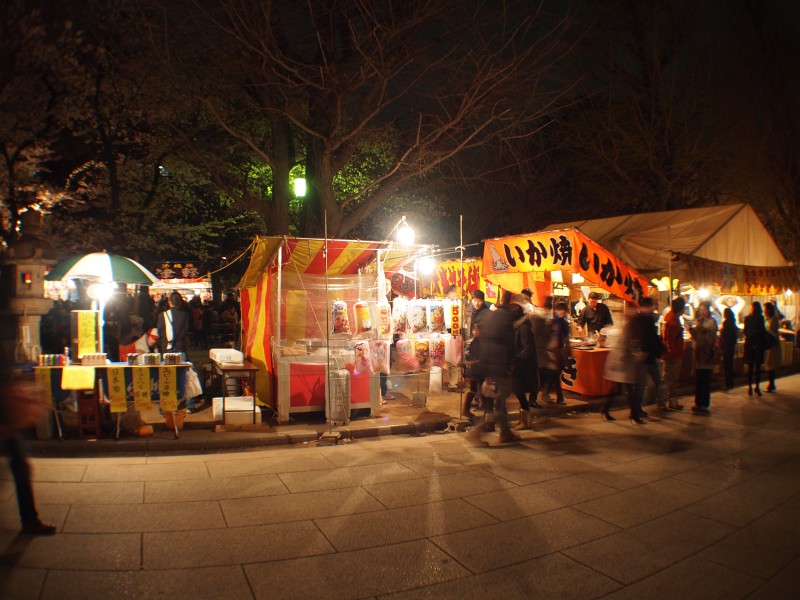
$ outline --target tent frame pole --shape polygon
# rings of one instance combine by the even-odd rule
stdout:
[[[326,364],[325,368],[326,378],[325,392],[326,412],[326,420],[329,427],[328,432],[332,434],[332,419],[329,418],[332,414],[331,405],[331,369],[330,336],[331,331],[330,320],[329,282],[328,265],[328,237],[327,214],[327,209],[323,209],[324,233],[324,248],[323,252],[324,256],[325,272],[325,309],[326,329],[325,333],[326,345]]]
[[[671,226],[667,226],[668,236],[668,250],[667,254],[668,266],[668,274],[669,280],[668,284],[669,290],[669,299],[670,307],[673,300],[673,281],[672,262],[671,239]]]
[[[463,272],[464,251],[463,238],[463,214],[459,214],[459,267],[458,282],[459,288],[458,301],[460,305],[459,310],[461,317],[461,323],[458,333],[462,338],[462,361],[464,361],[463,340],[467,339],[463,334],[463,329],[465,321],[464,317],[466,313],[464,303]],[[459,385],[459,404],[458,413],[463,420],[464,416],[464,381],[462,377],[458,377],[461,381],[461,385]]]
[[[281,324],[282,320],[281,316],[282,306],[282,270],[283,266],[282,255],[282,251],[284,240],[282,240],[278,247],[277,266],[277,301],[276,338],[273,350],[273,357],[279,358],[282,331]]]

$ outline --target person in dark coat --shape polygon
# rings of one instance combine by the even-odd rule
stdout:
[[[604,328],[613,324],[613,319],[610,310],[606,304],[599,303],[600,294],[596,292],[590,292],[588,296],[588,304],[583,309],[577,319],[577,324],[582,328],[586,328],[587,335],[598,333]]]
[[[748,396],[753,396],[753,385],[755,385],[755,392],[758,397],[762,395],[759,387],[761,366],[764,361],[766,328],[764,319],[762,306],[760,302],[754,301],[751,306],[750,313],[744,318],[744,334],[745,338],[744,353],[744,362],[747,366]]]
[[[535,403],[539,387],[538,378],[538,364],[536,347],[531,316],[525,312],[525,306],[529,305],[529,301],[522,294],[513,296],[512,302],[523,308],[523,315],[515,322],[514,367],[515,394],[520,402],[520,419],[514,430],[523,430],[531,428],[531,415],[530,411],[531,403]],[[530,393],[530,403],[528,397]]]
[[[565,319],[570,306],[566,300],[559,300],[555,303],[553,317],[549,325],[546,350],[547,354],[545,380],[541,389],[542,398],[548,402],[554,402],[549,396],[550,391],[554,389],[556,396],[555,403],[562,405],[566,403],[563,396],[563,391],[561,387],[561,373],[571,352],[569,337],[569,325]]]
[[[513,378],[514,358],[515,321],[522,316],[522,309],[518,304],[501,304],[497,310],[488,312],[480,320],[481,339],[479,360],[481,373],[485,378],[481,388],[481,395],[494,400],[494,409],[495,421],[500,427],[500,443],[519,440],[519,437],[511,430],[508,421],[505,401],[514,388]],[[473,444],[483,446],[488,445],[481,440],[481,427],[477,426],[467,435]]]
[[[157,320],[157,328],[159,336],[159,348],[161,352],[181,352],[185,355],[188,350],[189,345],[188,341],[190,329],[190,321],[191,317],[188,312],[182,309],[183,299],[179,293],[173,291],[169,298],[170,308],[160,313]]]
[[[472,420],[476,417],[471,411],[472,404],[475,399],[480,398],[480,389],[483,379],[480,370],[479,355],[480,357],[480,329],[479,325],[473,325],[472,330],[472,336],[471,340],[467,342],[465,349],[464,364],[464,374],[467,391],[464,399],[464,403],[462,413],[465,418]]]
[[[15,324],[13,319],[6,316],[0,320],[0,446],[7,456],[15,487],[22,534],[33,536],[48,536],[56,533],[56,528],[41,521],[36,509],[31,481],[31,471],[20,434],[21,430],[33,427],[46,415],[49,408],[35,401],[38,392],[32,379],[22,377],[11,368],[14,363]]]
[[[723,312],[723,321],[720,333],[720,346],[722,351],[725,381],[724,388],[726,390],[732,389],[734,384],[734,360],[739,330],[736,321],[735,312],[728,306]]]
[[[549,379],[547,347],[550,337],[551,323],[550,314],[552,310],[552,297],[547,297],[542,308],[534,307],[533,312],[530,316],[535,345],[538,368],[538,387],[537,394],[530,403],[531,408],[541,408],[543,404],[549,400],[546,389]]]
[[[485,295],[483,291],[479,290],[475,290],[472,295],[472,299],[470,305],[471,309],[470,328],[471,328],[479,324],[484,316],[488,314],[492,309],[492,304],[485,301]]]
[[[766,333],[765,338],[765,351],[763,368],[766,372],[768,380],[767,392],[776,392],[775,377],[775,370],[779,368],[782,364],[782,359],[781,346],[779,342],[780,338],[780,325],[782,316],[773,302],[766,302],[764,305],[764,312]]]
[[[711,395],[711,378],[713,371],[719,364],[719,355],[717,345],[717,334],[718,328],[715,320],[711,315],[711,306],[709,301],[703,301],[697,307],[695,324],[689,329],[693,342],[693,365],[695,376],[695,403],[691,410],[697,414],[706,415],[710,414],[709,410]]]
[[[628,338],[632,355],[636,363],[636,378],[634,390],[632,396],[630,420],[638,424],[643,424],[641,417],[648,415],[642,408],[648,377],[653,380],[655,397],[661,404],[661,376],[660,359],[664,351],[664,346],[658,332],[654,316],[655,304],[652,298],[646,297],[639,300],[639,313],[632,318],[629,324]]]
[[[157,322],[158,340],[159,348],[162,353],[169,352],[182,353],[185,362],[189,346],[189,337],[191,329],[191,314],[183,309],[183,298],[178,292],[172,292],[169,298],[170,308],[158,315]],[[202,398],[186,398],[186,408],[189,413],[197,412],[205,403]]]

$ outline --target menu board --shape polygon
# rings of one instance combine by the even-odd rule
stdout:
[[[127,394],[125,382],[124,367],[111,367],[107,369],[108,377],[109,392],[110,406],[110,412],[113,413],[125,412],[127,409]]]
[[[159,392],[161,407],[163,411],[173,412],[177,410],[177,390],[176,367],[163,367],[159,369]]]
[[[84,355],[98,353],[98,340],[97,336],[98,324],[98,311],[84,310],[72,311],[73,358],[78,358]]]

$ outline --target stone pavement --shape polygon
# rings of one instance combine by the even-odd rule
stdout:
[[[470,446],[462,433],[364,438],[336,446],[300,444],[247,451],[199,454],[146,452],[129,455],[33,459],[35,490],[42,519],[57,526],[59,533],[51,538],[19,538],[13,487],[5,464],[0,482],[0,598],[215,598],[596,598],[796,598],[800,576],[800,375],[779,379],[779,393],[749,399],[744,388],[713,394],[711,417],[695,416],[690,410],[651,416],[643,427],[628,422],[622,409],[610,424],[587,412],[542,421],[517,444],[499,446],[495,433],[486,436],[494,445],[483,450]]]

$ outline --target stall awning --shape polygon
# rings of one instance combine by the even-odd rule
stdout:
[[[627,301],[634,302],[647,295],[648,282],[633,269],[610,252],[576,229],[564,229],[493,239],[484,241],[483,274],[486,279],[511,291],[518,291],[523,288],[526,280],[547,271],[564,271],[580,274],[588,281]]]
[[[675,253],[675,260],[683,264],[687,277],[698,285],[706,286],[711,285],[719,287],[721,293],[750,296],[779,294],[787,290],[797,290],[800,286],[800,272],[796,266],[778,267],[758,267],[730,264],[713,261],[682,253]]]
[[[327,275],[347,275],[374,270],[379,253],[384,272],[391,273],[431,252],[430,247],[421,245],[401,246],[389,241],[370,241],[354,240],[320,239],[285,237],[257,237],[253,242],[250,264],[238,285],[240,289],[254,287],[268,267],[276,260],[278,250],[282,252],[282,260],[283,268],[302,273],[322,275],[326,273],[327,264]],[[325,254],[327,247],[327,261]]]
[[[680,253],[707,260],[736,265],[766,267],[784,267],[789,265],[772,237],[753,209],[747,204],[725,205],[619,216],[550,225],[547,229],[577,228],[642,273],[655,275],[667,272],[673,254]]]

